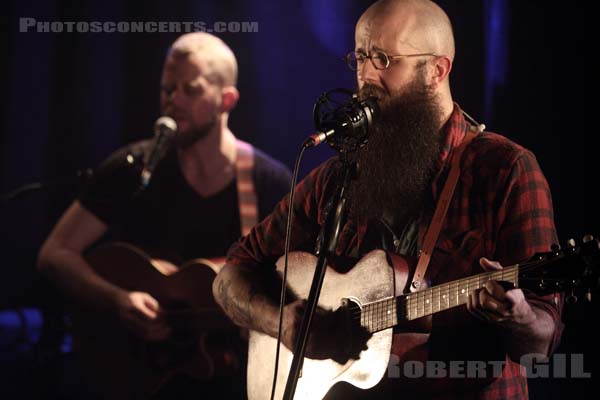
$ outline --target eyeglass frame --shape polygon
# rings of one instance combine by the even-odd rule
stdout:
[[[440,55],[436,53],[423,53],[403,55],[388,55],[385,51],[381,50],[376,50],[375,52],[371,52],[367,54],[363,53],[365,58],[370,60],[374,68],[378,70],[384,70],[388,69],[391,64],[391,61],[397,60],[403,58],[423,56],[427,56],[440,57]],[[384,68],[378,68],[373,61],[373,53],[381,53],[385,55],[387,62]],[[357,52],[356,50],[348,52],[344,58],[344,59],[348,67],[353,71],[358,71],[358,63],[355,70],[351,66],[350,68],[349,59],[350,54],[356,54]],[[354,59],[358,62],[358,57]]]

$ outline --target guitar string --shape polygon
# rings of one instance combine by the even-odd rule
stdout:
[[[381,300],[369,303],[364,304],[363,308],[367,307],[371,307],[375,304],[380,302],[384,302],[393,299],[398,299],[402,298],[407,299],[411,296],[411,298],[417,297],[417,298],[424,298],[429,295],[432,297],[434,291],[442,292],[443,287],[447,288],[446,292],[449,292],[450,290],[459,288],[466,283],[468,288],[470,281],[478,280],[481,278],[477,275],[475,276],[461,279],[450,283],[444,284],[411,294],[402,295],[394,298]],[[516,275],[510,271],[508,274],[504,274],[501,278],[508,279],[514,279],[513,275]],[[495,279],[487,279],[485,282],[489,281]]]
[[[451,290],[459,288],[466,285],[468,294],[470,284],[475,284],[474,280],[477,280],[476,288],[481,288],[481,278],[487,278],[484,283],[490,280],[498,280],[494,278],[516,280],[517,272],[523,272],[539,265],[539,261],[536,262],[522,265],[517,269],[518,265],[507,268],[501,271],[496,271],[475,275],[437,286],[418,292],[412,296],[417,296],[417,306],[420,305],[419,298],[423,299],[428,295],[433,299],[434,295],[434,291],[438,291],[440,295],[445,286],[445,292],[450,292]],[[518,281],[527,280],[539,280],[539,278],[533,278],[521,277]],[[548,282],[559,282],[561,279],[544,278]],[[377,302],[365,304],[363,307],[377,303]],[[423,309],[427,306],[417,307],[417,309]],[[431,307],[435,304],[432,300],[430,307]],[[457,294],[457,297],[464,294]],[[407,299],[409,295],[404,295]],[[440,300],[438,304],[443,304]],[[512,271],[508,269],[512,267]]]
[[[464,278],[424,290],[411,295],[403,295],[395,298],[387,299],[363,305],[363,309],[353,311],[351,316],[354,320],[363,319],[363,316],[367,315],[367,325],[376,328],[385,328],[384,325],[390,325],[389,318],[393,321],[394,317],[406,318],[413,310],[417,315],[418,319],[421,312],[423,316],[435,313],[434,309],[441,311],[444,302],[449,304],[443,308],[447,309],[464,304],[458,297],[463,296],[468,296],[470,284],[474,284],[476,289],[482,287],[481,278],[487,278],[483,283],[492,280],[511,280],[515,283],[517,276],[522,273],[548,263],[548,259],[510,266],[500,271],[492,271]],[[450,293],[453,289],[457,289],[456,296],[449,296],[443,303],[439,296],[444,292]],[[563,260],[573,254],[559,256],[550,260],[554,263],[559,260]],[[519,277],[518,281],[529,280],[539,280],[539,278],[531,277]],[[561,282],[559,278],[544,278],[548,282]],[[466,295],[464,292],[458,293],[458,289],[466,285]],[[436,290],[438,294],[437,308],[434,300]],[[430,301],[426,301],[427,306],[423,302],[429,295]],[[450,305],[452,297],[457,303]],[[380,324],[386,320],[388,324]],[[427,308],[431,312],[424,312]],[[368,322],[369,316],[372,323]]]
[[[391,298],[363,305],[363,310],[353,311],[352,319],[356,320],[360,319],[364,321],[363,314],[368,315],[366,325],[373,331],[381,330],[394,325],[393,321],[395,317],[406,318],[412,310],[418,315],[422,312],[424,316],[433,313],[436,308],[439,312],[443,309],[441,300],[436,304],[433,300],[428,306],[418,307],[428,297],[432,300],[437,290],[439,297],[442,292],[442,286],[437,286],[424,291],[418,292],[412,295],[407,295],[395,298]],[[496,275],[503,279],[514,279],[517,271],[515,267],[513,270],[496,271],[484,274],[477,275],[452,282],[447,285],[448,292],[453,289],[458,289],[466,283],[467,287],[477,279],[477,289],[481,284],[481,277],[493,277]],[[465,304],[459,301],[458,297],[467,295],[457,293],[456,300],[456,304],[452,304],[452,306]],[[417,307],[410,305],[410,303],[417,302]],[[447,300],[448,307],[444,309],[450,308],[450,299]],[[432,311],[424,312],[428,307]],[[417,299],[411,302],[416,295]],[[493,279],[487,279],[486,282]]]

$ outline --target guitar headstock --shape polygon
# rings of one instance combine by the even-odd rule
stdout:
[[[544,253],[537,253],[530,262],[519,266],[519,287],[527,289],[542,295],[559,292],[567,292],[567,302],[573,302],[577,301],[576,291],[587,291],[586,297],[590,300],[592,292],[600,288],[600,240],[587,234],[579,245],[572,238],[568,241],[566,247],[561,248],[557,245],[553,245],[551,251]]]

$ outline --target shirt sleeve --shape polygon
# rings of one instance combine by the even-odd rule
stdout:
[[[550,189],[538,163],[533,154],[525,150],[515,161],[508,175],[506,182],[506,187],[501,198],[496,217],[496,224],[500,227],[497,237],[495,259],[506,265],[527,261],[537,253],[550,251],[551,245],[558,242],[554,221],[553,208]],[[550,351],[553,352],[559,343],[563,328],[561,317],[563,302],[563,296],[559,294],[553,295],[539,296],[530,291],[525,290],[525,295],[530,304],[550,314],[555,323],[555,329]]]
[[[119,220],[126,211],[135,192],[139,186],[139,178],[141,170],[141,161],[144,153],[140,146],[127,146],[116,151],[103,161],[83,187],[78,197],[79,202],[88,210],[105,223],[110,224]],[[127,156],[131,155],[133,159]]]

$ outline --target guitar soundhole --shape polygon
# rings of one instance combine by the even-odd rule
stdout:
[[[345,341],[344,346],[346,350],[346,353],[349,358],[358,359],[360,352],[367,349],[366,344],[371,335],[367,328],[361,325],[361,308],[358,302],[351,298],[343,298],[341,307],[335,312],[339,312],[343,315],[345,330]]]
[[[360,320],[361,308],[358,302],[351,298],[343,298],[342,301],[341,309],[343,309],[348,319],[347,323],[351,326],[354,325],[360,326]]]

